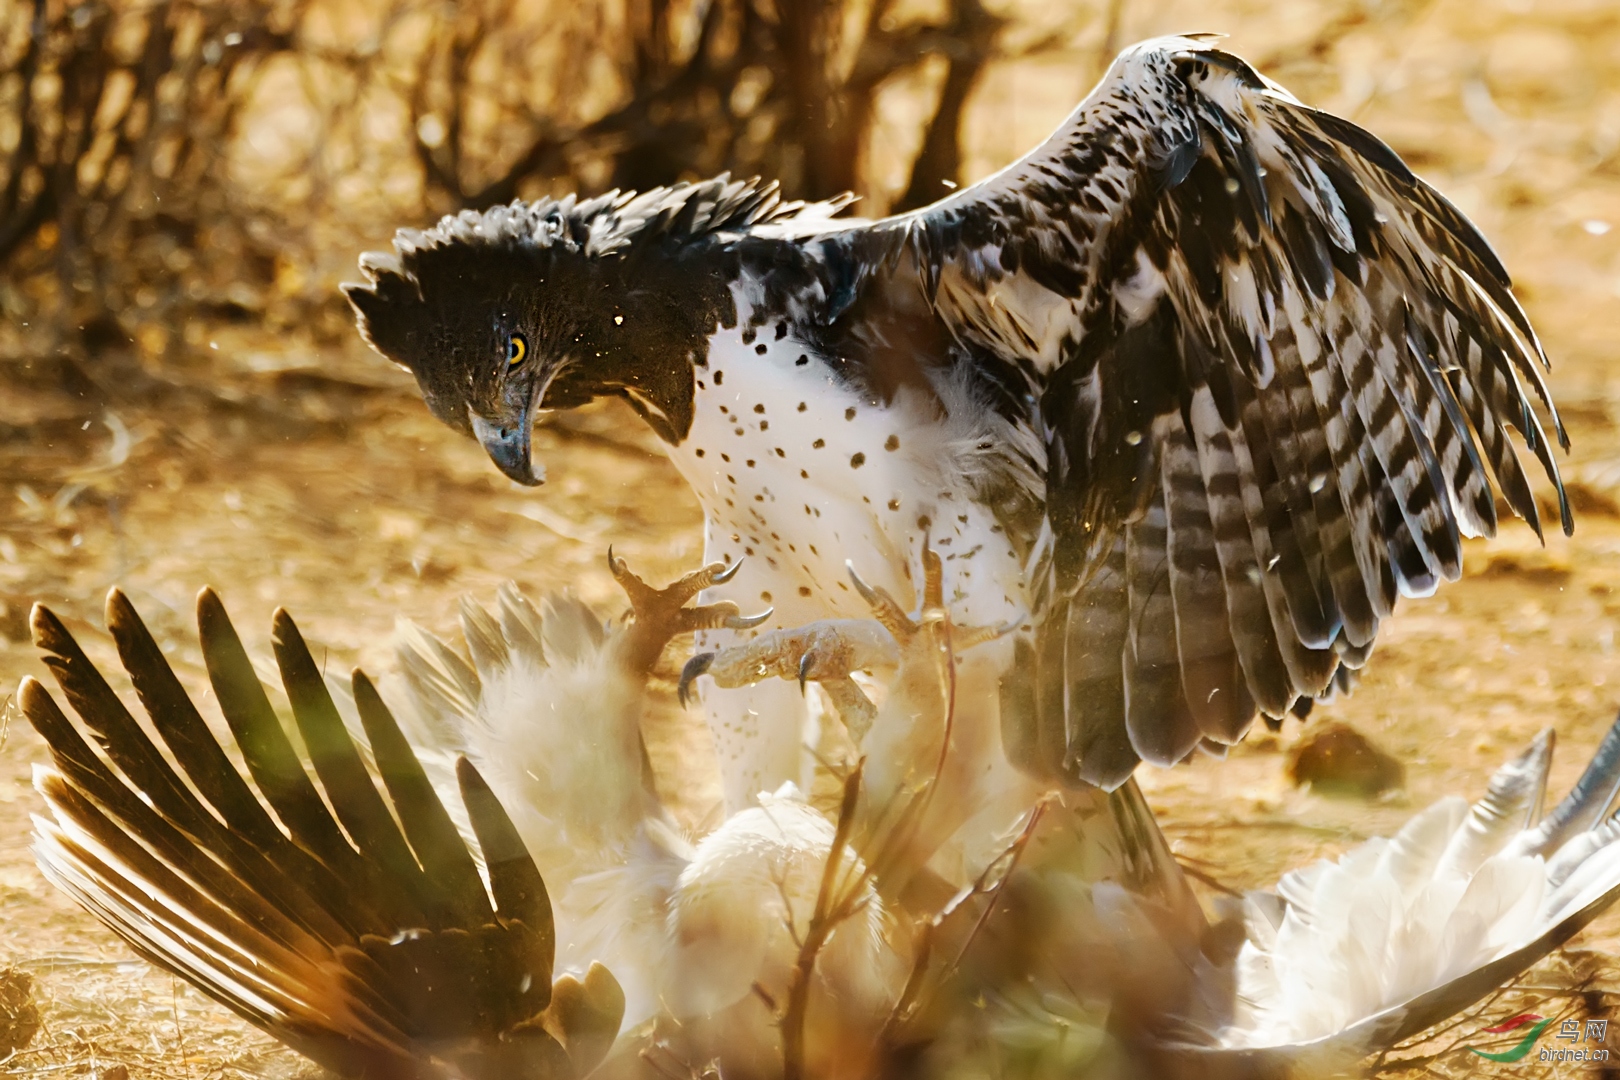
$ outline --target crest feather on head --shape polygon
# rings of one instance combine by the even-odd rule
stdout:
[[[412,325],[443,313],[443,304],[461,301],[456,285],[465,280],[501,281],[503,270],[518,271],[537,260],[564,254],[592,259],[627,253],[632,247],[665,239],[679,242],[796,218],[824,220],[850,204],[850,195],[816,204],[782,201],[777,184],[754,179],[733,181],[725,174],[710,180],[658,188],[641,193],[614,191],[583,201],[573,195],[496,206],[484,211],[465,210],[446,216],[429,229],[400,229],[393,238],[393,252],[365,252],[358,262],[365,281],[342,286],[357,313],[360,333],[373,348],[396,362],[411,354],[412,335],[424,330]],[[444,287],[445,297],[424,288],[424,278]],[[497,265],[502,254],[520,264],[509,267]]]

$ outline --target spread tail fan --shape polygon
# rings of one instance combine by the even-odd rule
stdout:
[[[1544,818],[1540,812],[1555,741],[1550,728],[1496,773],[1484,798],[1470,808],[1459,798],[1444,799],[1411,819],[1395,837],[1368,840],[1333,862],[1323,861],[1284,876],[1274,893],[1251,893],[1241,904],[1245,940],[1223,978],[1235,991],[1227,1022],[1178,1035],[1167,1056],[1199,1075],[1285,1076],[1298,1069],[1343,1068],[1370,1054],[1382,1052],[1469,1008],[1555,950],[1620,898],[1620,820],[1611,814],[1620,778],[1620,724],[1618,719],[1573,790]]]
[[[198,600],[199,631],[210,682],[246,767],[245,775],[222,748],[126,598],[114,589],[107,601],[107,622],[122,662],[161,745],[126,707],[54,613],[37,605],[31,618],[35,639],[78,722],[71,721],[40,682],[26,678],[19,694],[24,713],[50,746],[52,763],[36,767],[35,782],[54,818],[35,817],[37,858],[43,873],[148,959],[178,975],[266,1032],[340,1075],[372,1077],[527,1076],[541,1080],[585,1075],[602,1059],[618,1033],[623,995],[606,967],[552,981],[555,932],[545,883],[503,808],[470,762],[460,761],[456,775],[488,881],[372,683],[356,670],[352,688],[371,753],[363,755],[339,717],[316,664],[289,615],[278,610],[272,627],[276,661],[313,777],[268,700],[218,597],[204,589]]]

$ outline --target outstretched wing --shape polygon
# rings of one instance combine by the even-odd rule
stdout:
[[[1022,375],[1037,401],[1047,451],[1046,530],[1034,564],[1038,628],[1023,653],[1039,675],[1006,709],[1033,766],[1114,787],[1142,760],[1172,764],[1205,740],[1224,745],[1240,739],[1257,711],[1273,717],[1349,683],[1399,595],[1422,596],[1460,573],[1460,536],[1493,534],[1498,518],[1491,478],[1510,508],[1540,532],[1536,503],[1506,429],[1514,428],[1558,489],[1564,531],[1572,527],[1548,439],[1530,399],[1538,396],[1561,443],[1568,445],[1543,381],[1546,358],[1494,252],[1462,214],[1369,132],[1303,105],[1235,57],[1185,37],[1134,46],[1048,142],[1004,172],[918,213],[879,222],[849,238],[914,267],[940,315],[973,351]]]
[[[289,616],[276,613],[275,655],[314,779],[281,725],[218,598],[206,589],[197,603],[202,650],[214,692],[246,765],[246,775],[228,757],[128,600],[116,590],[108,598],[107,625],[161,747],[125,705],[58,618],[41,606],[32,615],[35,638],[79,723],[72,722],[38,681],[22,680],[21,709],[51,749],[51,764],[36,766],[36,782],[53,816],[36,818],[36,854],[43,873],[148,959],[177,974],[254,1025],[341,1075],[431,1078],[455,1074],[573,1076],[593,1068],[611,1044],[622,1016],[623,994],[605,968],[551,982],[556,932],[544,883],[504,809],[469,762],[458,762],[457,779],[488,878],[487,887],[464,840],[371,681],[356,671],[352,687],[375,767],[370,769],[340,719],[315,661]]]

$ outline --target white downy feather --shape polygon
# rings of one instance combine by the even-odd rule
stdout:
[[[678,1016],[715,1012],[748,996],[756,982],[781,1000],[802,939],[811,922],[835,830],[832,822],[808,804],[794,785],[785,784],[773,794],[760,794],[758,806],[733,815],[699,844],[690,863],[683,868],[669,905],[670,953],[666,1002]],[[875,1006],[905,977],[884,941],[883,904],[859,857],[845,849],[838,880],[861,882],[857,915],[833,930],[817,967],[837,993]]]
[[[1220,1047],[1230,1050],[1274,1050],[1293,1057],[1338,1061],[1388,1045],[1388,1034],[1408,1026],[1404,1008],[1421,996],[1453,988],[1466,1008],[1469,978],[1492,962],[1534,946],[1620,887],[1620,825],[1611,819],[1577,831],[1537,822],[1554,740],[1550,729],[1495,774],[1488,795],[1470,809],[1460,797],[1445,798],[1417,815],[1394,837],[1369,840],[1332,862],[1322,861],[1284,876],[1274,894],[1252,894],[1245,903],[1246,940],[1236,962],[1236,1004],[1231,1020],[1214,1035]],[[1613,731],[1574,793],[1548,818],[1548,822],[1589,821],[1606,809],[1609,788],[1602,782],[1615,770]],[[1561,834],[1569,838],[1549,851]]]
[[[629,670],[615,647],[617,628],[606,628],[583,603],[553,595],[538,615],[512,584],[500,589],[498,619],[465,600],[461,620],[473,663],[427,632],[403,623],[396,638],[404,687],[385,687],[435,784],[453,784],[454,758],[463,754],[473,761],[507,809],[548,885],[556,920],[558,969],[583,971],[593,960],[606,964],[625,989],[627,1028],[665,1008],[681,1016],[716,1012],[751,994],[755,982],[782,992],[796,955],[795,937],[807,925],[834,834],[833,824],[789,784],[734,814],[694,844],[643,786],[640,728],[645,701],[644,675]],[[835,932],[816,968],[827,990],[868,1001],[904,976],[883,935],[883,902],[868,884],[858,918]],[[846,853],[846,871],[865,875],[855,855]]]

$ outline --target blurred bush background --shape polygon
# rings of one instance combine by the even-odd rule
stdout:
[[[1565,743],[1552,784],[1562,791],[1613,715],[1620,677],[1620,394],[1613,329],[1620,284],[1620,9],[1616,0],[341,0],[0,0],[0,703],[22,673],[42,673],[28,640],[27,606],[44,598],[93,643],[105,588],[124,586],[194,690],[203,685],[188,609],[199,584],[219,586],[250,642],[262,645],[270,608],[285,603],[335,662],[390,668],[389,629],[402,613],[448,634],[462,590],[487,597],[502,578],[619,604],[600,557],[608,542],[654,579],[692,568],[701,554],[696,506],[632,417],[611,406],[547,420],[535,443],[553,478],[540,493],[513,490],[471,444],[429,420],[409,379],[364,349],[337,290],[362,250],[385,246],[394,228],[519,197],[636,188],[728,171],[774,177],[793,198],[857,191],[863,215],[920,205],[1000,168],[1035,144],[1073,107],[1121,46],[1160,33],[1209,30],[1304,99],[1368,126],[1457,202],[1496,244],[1555,362],[1552,383],[1576,442],[1565,468],[1580,521],[1573,541],[1516,528],[1470,546],[1467,579],[1393,619],[1356,695],[1324,712],[1370,735],[1406,765],[1406,794],[1370,804],[1335,801],[1289,787],[1282,763],[1300,727],[1246,742],[1231,758],[1142,776],[1179,854],[1211,878],[1240,889],[1395,825],[1443,793],[1479,795],[1491,770],[1548,723]],[[29,768],[40,744],[15,724],[0,744],[0,960],[34,972],[45,1032],[0,1074],[129,1067],[144,1076],[287,1075],[298,1068],[229,1016],[141,963],[40,880],[28,852]],[[1606,1009],[1612,917],[1561,972],[1541,971],[1516,1002],[1541,1012]],[[670,734],[662,764],[701,761],[702,731]],[[688,793],[694,815],[713,792]]]
[[[12,2],[0,30],[0,304],[8,315],[7,360],[52,358],[40,376],[104,384],[111,368],[158,377],[218,373],[203,349],[214,324],[254,324],[285,346],[304,349],[347,344],[349,316],[332,289],[362,244],[400,224],[541,194],[637,189],[724,172],[775,177],[792,197],[823,198],[856,189],[872,211],[930,202],[961,176],[963,114],[988,64],[1054,50],[1096,15],[1083,8],[1032,36],[976,0],[950,0],[916,10],[889,1],[634,0],[335,3],[293,0],[270,3],[115,0]]]

